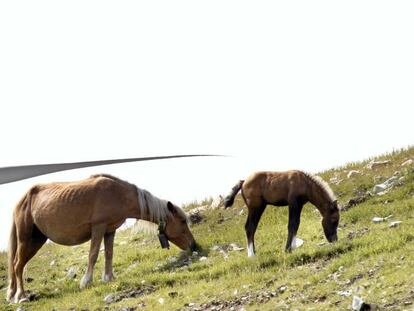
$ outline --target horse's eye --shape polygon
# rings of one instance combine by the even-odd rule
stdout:
[[[182,220],[181,222],[182,224],[186,224],[186,220]]]

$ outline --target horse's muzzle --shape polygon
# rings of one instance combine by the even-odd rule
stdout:
[[[190,248],[191,252],[198,251],[199,249],[199,248],[198,244],[194,241],[193,241],[190,246]]]
[[[328,240],[330,243],[335,242],[339,239],[338,238],[336,234],[331,236],[328,238]]]

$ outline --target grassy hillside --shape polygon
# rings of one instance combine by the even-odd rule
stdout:
[[[192,225],[193,234],[205,250],[199,254],[189,255],[182,253],[174,247],[168,251],[160,248],[156,237],[124,231],[117,233],[114,254],[114,269],[117,279],[109,284],[103,284],[100,280],[103,263],[102,252],[97,265],[93,287],[79,291],[79,281],[86,268],[89,243],[76,247],[65,247],[47,243],[29,264],[25,271],[26,289],[31,290],[33,301],[20,305],[26,310],[178,310],[300,310],[350,310],[353,294],[362,297],[367,303],[374,303],[384,310],[414,310],[414,164],[401,165],[409,159],[414,159],[414,148],[382,156],[372,160],[391,162],[369,168],[371,159],[321,173],[322,177],[329,182],[339,199],[339,204],[348,207],[341,214],[339,241],[329,245],[324,238],[320,222],[320,215],[312,205],[305,206],[298,235],[306,242],[302,247],[288,254],[283,251],[287,233],[287,208],[267,207],[256,234],[256,259],[247,258],[246,249],[238,250],[238,246],[245,248],[244,224],[246,219],[246,208],[239,196],[236,200],[235,205],[227,210],[216,209],[202,212],[203,221]],[[4,298],[6,290],[6,253],[1,253],[0,258],[0,310],[15,310],[17,306],[7,304]],[[392,188],[386,193],[367,195],[375,185],[383,182],[393,175],[397,177]],[[385,217],[390,215],[390,219],[379,223],[372,222],[373,217]],[[65,277],[69,268],[77,272],[73,280]],[[396,219],[403,222],[392,229],[388,225]],[[348,178],[350,170],[360,171]],[[113,303],[104,302],[105,297]]]

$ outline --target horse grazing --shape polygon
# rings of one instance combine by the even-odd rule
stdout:
[[[115,232],[127,218],[133,218],[145,220],[158,224],[160,241],[163,247],[168,247],[168,240],[184,250],[188,249],[195,250],[196,244],[188,225],[188,220],[186,215],[181,209],[170,202],[159,199],[147,191],[125,181],[109,175],[102,174],[92,176],[85,180],[73,182],[59,182],[47,184],[35,185],[26,193],[14,209],[12,228],[10,236],[8,257],[9,273],[9,285],[7,295],[7,300],[17,302],[27,300],[24,291],[22,275],[25,265],[38,251],[48,238],[56,243],[64,245],[76,245],[91,240],[87,271],[81,280],[80,287],[84,288],[92,282],[94,266],[96,262],[102,240],[104,240],[105,252],[105,267],[103,277],[104,283],[114,279],[112,266],[113,246]]]
[[[254,241],[254,235],[260,219],[267,205],[270,204],[276,206],[289,206],[288,236],[286,246],[286,251],[291,251],[293,242],[298,230],[300,222],[300,216],[304,203],[311,202],[318,209],[322,216],[322,226],[326,237],[329,242],[333,242],[337,240],[337,229],[339,221],[339,211],[336,198],[333,192],[327,183],[320,178],[298,170],[292,170],[285,172],[256,172],[249,176],[245,181],[241,180],[234,186],[231,192],[224,200],[224,204],[226,208],[232,206],[236,195],[241,188],[242,196],[248,208],[248,216],[245,228],[248,245],[248,257],[254,256],[255,252]]]

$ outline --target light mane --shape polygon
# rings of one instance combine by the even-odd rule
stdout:
[[[304,172],[305,175],[309,178],[316,184],[317,184],[322,191],[326,194],[327,198],[332,202],[336,201],[337,199],[333,191],[327,182],[324,180],[319,176],[310,174],[311,173]]]
[[[145,221],[139,221],[139,225],[145,227],[151,231],[154,227],[154,223],[167,222],[169,217],[173,215],[168,208],[168,201],[158,198],[145,189],[141,189],[137,187],[137,191],[139,207],[141,215],[146,214],[149,218]],[[180,208],[178,206],[174,205],[176,211],[182,218],[188,222],[188,218],[184,211]]]

